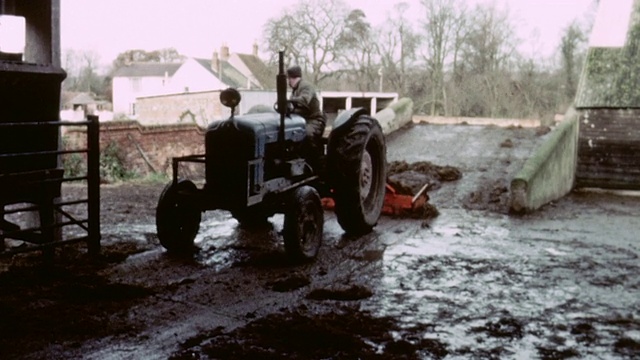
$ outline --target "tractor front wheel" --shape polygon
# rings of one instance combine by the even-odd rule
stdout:
[[[301,186],[294,190],[287,206],[287,210],[285,213],[283,231],[285,250],[288,256],[295,261],[306,261],[314,259],[317,255],[322,243],[323,235],[324,213],[318,192],[312,186]]]
[[[197,190],[196,184],[188,180],[179,180],[176,184],[170,183],[166,186],[160,196],[156,210],[156,221],[157,235],[162,246],[172,253],[184,253],[192,250],[195,237],[198,233],[201,219],[201,212],[193,203],[190,199]]]

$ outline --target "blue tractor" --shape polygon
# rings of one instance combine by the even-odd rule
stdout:
[[[305,118],[292,113],[292,106],[287,99],[287,88],[282,51],[279,55],[279,72],[276,77],[277,89],[277,101],[274,107],[275,112],[235,115],[235,107],[240,103],[240,93],[234,89],[228,89],[220,93],[221,104],[231,108],[231,115],[227,120],[215,122],[208,127],[205,137],[205,154],[173,158],[173,178],[160,195],[156,211],[157,234],[161,244],[170,252],[181,253],[192,251],[203,211],[221,209],[229,211],[241,225],[250,226],[267,222],[268,218],[277,213],[284,213],[283,236],[286,254],[294,260],[311,260],[316,257],[323,239],[324,212],[321,198],[333,199],[337,220],[345,232],[358,235],[371,231],[380,217],[385,195],[386,177],[386,144],[380,125],[364,108],[350,109],[341,113],[335,120],[328,138],[324,139],[323,171],[314,170],[302,155],[306,132]],[[177,177],[179,162],[199,162],[205,164],[205,184],[199,189],[193,181]]]

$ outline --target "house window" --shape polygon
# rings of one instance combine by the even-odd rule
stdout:
[[[135,92],[139,92],[140,90],[141,80],[139,77],[135,77],[130,79],[132,91]]]
[[[136,115],[136,103],[130,103],[129,107],[129,111],[130,115]]]

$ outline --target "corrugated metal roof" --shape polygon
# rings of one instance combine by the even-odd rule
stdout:
[[[166,75],[172,76],[183,63],[150,63],[135,63],[118,68],[114,73],[113,77],[161,77]]]

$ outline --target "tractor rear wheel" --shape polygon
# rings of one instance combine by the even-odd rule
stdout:
[[[328,149],[328,176],[333,192],[335,203],[335,210],[339,224],[347,233],[356,234],[361,234],[369,232],[377,222],[382,210],[386,188],[386,172],[387,172],[385,139],[380,126],[376,119],[366,115],[362,115],[347,128],[336,134],[330,134]]]
[[[324,213],[318,192],[312,186],[301,186],[294,190],[288,203],[284,218],[283,234],[284,240],[285,250],[288,256],[295,261],[307,261],[315,258],[321,246],[323,238]]]
[[[192,203],[187,199],[197,191],[196,185],[192,182],[188,180],[179,180],[174,186],[173,182],[168,184],[163,191],[160,196],[156,210],[156,221],[157,235],[161,244],[170,252],[175,253],[182,253],[192,251],[195,237],[198,233],[201,219],[201,211]]]

